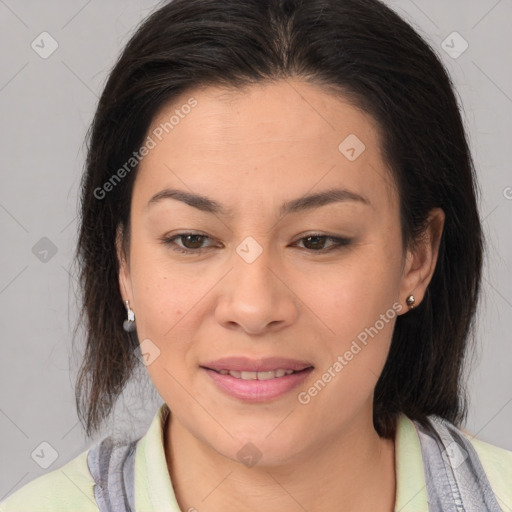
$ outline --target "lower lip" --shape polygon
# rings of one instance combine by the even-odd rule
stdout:
[[[305,370],[281,377],[265,380],[259,380],[255,379],[249,380],[245,380],[222,374],[210,369],[202,367],[219,388],[231,396],[247,402],[265,402],[282,396],[303,383],[314,368],[309,368]]]

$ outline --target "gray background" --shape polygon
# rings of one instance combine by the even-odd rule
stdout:
[[[0,72],[1,145],[0,230],[0,323],[2,330],[2,357],[0,361],[0,500],[42,473],[57,468],[90,446],[76,416],[73,386],[81,354],[71,343],[76,313],[76,281],[72,260],[77,231],[77,193],[84,160],[84,138],[107,74],[136,25],[158,4],[153,0],[70,1],[0,0],[1,67]],[[512,346],[509,332],[512,327],[512,174],[509,167],[512,160],[512,73],[511,0],[415,0],[386,1],[404,17],[431,43],[450,71],[464,109],[464,116],[482,189],[481,214],[489,246],[483,281],[483,298],[478,317],[478,349],[469,379],[470,411],[466,429],[484,441],[512,450]],[[128,429],[134,436],[143,434],[161,401],[142,367],[143,386],[130,386],[110,423],[94,438]],[[455,31],[470,45],[455,59],[443,49],[443,42],[461,51],[463,43]],[[45,59],[39,53],[51,50],[51,40],[40,33],[47,31],[58,44],[57,50]]]

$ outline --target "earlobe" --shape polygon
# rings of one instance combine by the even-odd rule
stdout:
[[[121,294],[127,313],[127,317],[123,324],[123,329],[129,333],[136,331],[135,315],[130,305],[130,301],[132,300],[132,292],[129,267],[123,246],[123,236],[124,234],[120,224],[119,224],[116,234],[115,244],[119,270],[118,277]]]
[[[445,216],[444,211],[440,208],[435,208],[430,211],[428,222],[423,235],[408,252],[405,266],[400,295],[400,299],[410,309],[418,306],[421,302],[434,273],[438,258],[440,243],[444,227]]]

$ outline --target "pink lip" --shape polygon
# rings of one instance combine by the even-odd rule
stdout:
[[[303,361],[286,358],[278,357],[261,358],[256,360],[245,357],[226,357],[199,365],[204,368],[218,371],[223,370],[252,371],[267,371],[280,369],[300,371],[313,366],[310,362]]]
[[[243,380],[227,375],[221,374],[213,370],[207,368],[203,368],[210,377],[222,391],[235,398],[252,403],[269,401],[277,398],[289,392],[304,382],[304,381],[313,370],[312,366],[302,371],[281,377],[267,380]]]

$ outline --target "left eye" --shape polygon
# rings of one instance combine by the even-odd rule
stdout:
[[[163,242],[167,245],[171,246],[172,249],[177,251],[186,253],[189,252],[199,252],[205,247],[200,247],[204,240],[210,238],[205,235],[190,233],[182,233],[172,237],[163,239]],[[186,240],[185,244],[191,244],[191,247],[177,245],[173,242],[176,239]]]
[[[350,240],[345,238],[335,237],[325,235],[317,234],[312,234],[314,235],[309,235],[298,240],[298,242],[303,241],[304,244],[309,244],[313,246],[313,250],[305,247],[313,252],[326,252],[349,244]],[[318,245],[323,245],[329,240],[333,243],[328,247],[318,247]],[[318,244],[318,240],[323,240],[323,243]]]
[[[206,235],[191,233],[181,233],[170,237],[166,237],[162,238],[162,242],[173,250],[183,253],[200,253],[208,247],[201,247],[205,240],[211,238]],[[325,252],[345,246],[350,244],[351,240],[344,238],[318,234],[312,234],[305,237],[300,238],[296,243],[303,241],[304,244],[310,245],[310,247],[304,247],[310,252],[317,252],[315,253]],[[184,245],[177,245],[174,241],[179,238]],[[323,247],[328,240],[334,242],[328,247]]]

